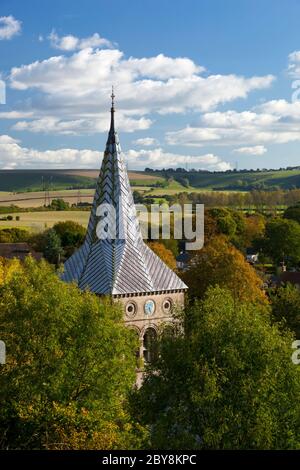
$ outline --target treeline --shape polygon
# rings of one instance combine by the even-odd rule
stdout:
[[[232,192],[214,191],[192,192],[182,192],[172,196],[168,195],[160,196],[171,204],[176,203],[192,203],[203,204],[208,207],[230,207],[240,209],[272,210],[273,209],[280,206],[290,206],[295,204],[300,201],[300,189],[293,189],[289,190],[264,191],[256,190],[248,192]]]

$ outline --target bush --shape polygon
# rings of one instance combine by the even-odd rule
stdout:
[[[0,232],[0,243],[15,243],[27,241],[30,237],[30,235],[28,231],[23,229],[15,228],[7,228],[5,229],[1,229]]]

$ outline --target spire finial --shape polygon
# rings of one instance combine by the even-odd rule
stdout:
[[[112,102],[112,106],[111,106],[113,110],[114,108],[114,100],[115,96],[114,91],[114,87],[112,84],[112,92],[111,96]]]
[[[114,121],[114,112],[115,114],[114,101],[115,96],[114,92],[114,88],[112,85],[111,102],[111,122],[109,135],[112,136],[113,136],[115,132]]]

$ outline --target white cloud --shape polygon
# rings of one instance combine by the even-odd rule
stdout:
[[[65,51],[71,51],[84,49],[88,48],[105,47],[113,47],[113,44],[107,39],[100,37],[99,33],[95,33],[91,36],[86,38],[81,39],[73,35],[68,35],[60,37],[57,34],[53,29],[48,38],[49,38],[52,47]]]
[[[84,48],[69,56],[61,55],[11,69],[10,86],[18,90],[38,90],[38,95],[32,94],[31,101],[37,119],[49,115],[58,119],[69,120],[78,120],[83,119],[82,123],[85,127],[85,118],[96,118],[100,113],[107,112],[112,84],[116,85],[116,103],[118,114],[129,116],[143,116],[155,112],[162,114],[171,113],[184,113],[191,110],[198,111],[208,111],[220,104],[240,98],[246,98],[251,91],[269,87],[275,77],[269,76],[246,78],[234,75],[211,75],[204,77],[200,75],[204,68],[187,58],[170,58],[162,54],[148,58],[132,58],[126,59],[119,49],[100,49]]]
[[[235,153],[243,154],[248,155],[254,155],[258,156],[262,155],[267,152],[267,148],[262,145],[256,145],[258,146],[246,147],[241,147],[234,150]]]
[[[245,111],[241,112],[233,111],[207,113],[202,116],[199,126],[195,127],[188,126],[177,131],[166,133],[166,139],[167,143],[173,145],[198,146],[202,146],[206,144],[217,145],[260,145],[268,143],[277,143],[281,144],[291,142],[300,141],[300,119],[294,119],[299,111],[296,107],[289,107],[288,103],[285,110],[280,113],[278,105],[275,113],[276,104],[269,102],[257,108],[261,113],[250,111]]]
[[[0,40],[8,40],[19,34],[21,31],[21,21],[20,21],[16,19],[11,15],[7,16],[4,16],[0,17]]]
[[[198,168],[221,171],[226,171],[232,167],[229,163],[222,160],[217,156],[213,154],[207,154],[194,156],[178,154],[167,152],[160,148],[146,150],[144,149],[136,151],[132,149],[125,153],[127,161],[129,162],[131,168],[138,169],[143,169],[146,167],[156,168],[158,169],[171,167],[184,166],[188,164],[192,165]]]
[[[146,138],[140,138],[133,141],[134,144],[142,146],[153,146],[158,144],[159,143],[157,139],[149,137],[144,137]]]
[[[75,149],[64,148],[56,150],[51,150],[41,151],[31,148],[22,147],[19,140],[17,140],[7,135],[0,135],[0,167],[5,168],[12,168],[16,167],[21,168],[69,168],[75,168],[98,167],[102,158],[103,153],[86,149],[81,150]]]
[[[20,111],[14,110],[16,111],[6,111],[0,112],[0,119],[22,119],[29,118],[33,117],[33,112]]]
[[[129,58],[127,62],[127,67],[142,77],[161,79],[166,80],[172,77],[185,78],[183,77],[191,76],[203,72],[206,68],[196,65],[190,58],[173,58],[167,57],[163,54],[160,54],[154,57],[137,59],[138,58]]]
[[[281,118],[285,118],[285,122],[287,122],[287,117],[290,121],[295,120],[300,120],[300,101],[289,102],[283,99],[277,100],[272,100],[262,104],[256,107],[256,110],[263,113],[267,113]]]
[[[86,149],[81,150],[69,148],[63,148],[55,150],[47,150],[41,151],[31,148],[23,147],[20,141],[7,135],[0,135],[0,167],[3,168],[75,168],[99,167],[104,152],[95,151]],[[211,170],[225,171],[231,168],[230,164],[224,161],[216,155],[210,154],[199,155],[195,156],[183,155],[167,152],[160,148],[144,150],[137,151],[132,149],[125,153],[126,160],[130,163],[131,168],[138,169],[144,169],[147,165],[155,168],[183,166],[187,163],[198,168],[203,168]]]
[[[97,116],[97,118],[90,119],[64,120],[50,116],[42,117],[44,118],[28,121],[20,121],[12,126],[12,130],[23,131],[29,131],[35,133],[51,134],[72,135],[94,134],[100,132],[107,132],[109,125],[109,118],[108,113],[102,113]],[[153,124],[151,120],[143,117],[136,119],[123,115],[118,115],[118,130],[125,132],[131,132],[148,129]]]

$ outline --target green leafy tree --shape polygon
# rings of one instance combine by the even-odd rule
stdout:
[[[228,291],[217,287],[209,289],[204,300],[197,303],[187,311],[172,334],[166,333],[161,340],[159,357],[149,368],[147,377],[140,390],[135,393],[132,399],[132,407],[136,417],[144,425],[148,425],[151,431],[151,446],[156,449],[290,449],[299,448],[300,414],[299,394],[300,390],[300,369],[291,362],[291,345],[294,337],[287,331],[280,331],[277,325],[271,325],[269,314],[258,305],[236,302]]]
[[[60,238],[62,247],[64,248],[68,248],[69,252],[68,254],[72,254],[75,248],[79,247],[83,243],[86,233],[86,229],[81,225],[73,221],[67,221],[63,222],[59,222],[54,225],[53,228]]]
[[[284,218],[293,220],[299,223],[300,223],[300,205],[298,202],[298,204],[288,207],[285,211],[283,215]]]
[[[67,202],[62,199],[58,198],[59,199],[53,199],[51,202],[50,207],[51,209],[59,211],[68,210],[70,206],[68,202]]]
[[[44,237],[44,245],[43,252],[45,257],[48,261],[52,263],[57,264],[60,262],[60,258],[63,253],[63,249],[61,244],[61,240],[59,236],[55,230],[54,229],[50,229],[45,232]]]
[[[300,260],[300,224],[299,224],[293,220],[283,219],[274,219],[269,221],[266,225],[264,237],[257,240],[255,245],[262,250],[264,254],[269,256],[278,264],[284,260],[290,264],[298,264]]]
[[[237,225],[236,221],[232,215],[230,210],[229,210],[225,208],[215,208],[209,210],[209,214],[216,220],[219,233],[226,235],[230,238],[234,236],[236,232],[237,228]]]
[[[136,428],[130,419],[126,407],[126,397],[135,379],[135,357],[136,341],[131,331],[125,327],[119,307],[110,301],[101,300],[90,292],[81,292],[75,285],[62,282],[46,261],[38,263],[28,256],[23,264],[15,260],[11,264],[0,266],[0,320],[1,339],[5,341],[7,350],[7,364],[0,366],[0,449],[100,449],[133,448],[139,445],[144,434],[142,427]]]
[[[297,338],[300,339],[300,293],[299,289],[295,286],[288,284],[287,286],[279,288],[270,293],[271,298],[272,308],[273,317],[275,321],[281,322],[289,328],[295,333]]]

